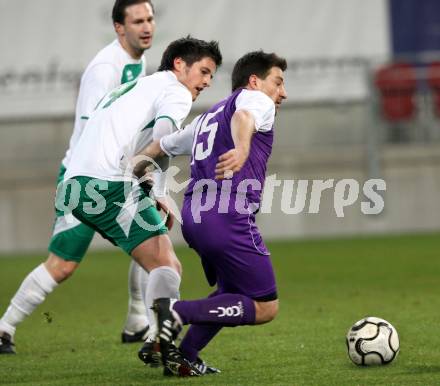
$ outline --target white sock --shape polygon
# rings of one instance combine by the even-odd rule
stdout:
[[[144,288],[146,288],[149,274],[139,264],[132,260],[129,267],[128,278],[128,289],[129,297],[127,318],[125,323],[124,330],[127,332],[132,332],[134,333],[140,331],[146,327],[149,323],[143,297]]]
[[[48,294],[52,292],[54,288],[56,288],[58,284],[52,277],[46,268],[43,263],[42,263],[30,273],[28,275],[23,281],[20,287],[12,299],[10,304],[4,315],[0,320],[0,331],[6,332],[12,336],[15,334],[16,326],[32,313],[37,306],[43,302]]]
[[[145,305],[150,323],[149,335],[157,333],[157,323],[155,315],[151,308],[154,299],[159,298],[180,298],[179,290],[181,279],[178,273],[173,269],[167,266],[161,266],[150,271],[148,283],[145,295]]]

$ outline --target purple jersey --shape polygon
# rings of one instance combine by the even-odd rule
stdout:
[[[237,99],[244,93],[253,93],[261,99],[263,94],[259,92],[250,92],[242,88],[235,91],[227,98],[212,107],[199,118],[196,125],[191,164],[191,181],[184,196],[192,196],[195,185],[202,180],[208,179],[212,181],[209,188],[215,187],[219,191],[225,188],[225,184],[230,184],[230,189],[232,201],[237,197],[237,193],[245,195],[246,202],[259,205],[264,184],[268,159],[272,151],[273,137],[273,111],[270,111],[272,118],[269,129],[265,131],[257,131],[253,136],[249,156],[242,169],[233,175],[232,180],[215,180],[215,167],[220,156],[234,147],[231,131],[231,120],[236,108]],[[267,96],[263,96],[266,109],[273,104]]]
[[[255,206],[260,203],[268,159],[271,153],[273,140],[273,124],[275,109],[273,101],[262,92],[244,89],[239,89],[202,115],[195,124],[191,166],[191,181],[185,195],[182,211],[182,233],[189,246],[196,250],[201,258],[206,277],[211,285],[217,283],[220,293],[228,292],[244,294],[254,299],[272,300],[276,298],[276,284],[269,253],[255,223]],[[254,117],[256,131],[253,136],[249,156],[242,169],[233,176],[232,180],[215,180],[215,169],[219,156],[234,148],[231,130],[231,120],[235,111],[241,109],[250,112]],[[215,201],[207,205],[212,196]],[[224,191],[229,192],[224,199]]]

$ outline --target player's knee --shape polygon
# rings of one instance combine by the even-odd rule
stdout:
[[[272,300],[274,301],[264,302],[256,302],[256,324],[261,324],[270,322],[270,321],[274,320],[278,313],[279,305],[278,300]]]
[[[45,266],[55,281],[59,283],[65,280],[71,276],[78,266],[78,263],[71,261],[67,261],[51,253],[45,263]]]
[[[177,272],[181,277],[182,273],[182,266],[175,253],[171,242],[168,235],[162,235],[150,238],[142,243],[133,250],[131,254],[134,259],[145,269],[150,272],[156,268],[166,266],[171,268]]]
[[[275,319],[275,318],[278,314],[279,309],[279,305],[278,300],[276,300],[271,309],[269,313],[269,320],[267,321],[271,321]]]
[[[267,304],[268,306],[265,313],[266,321],[267,322],[274,320],[278,313],[279,306],[278,305],[278,300],[274,300],[276,301],[268,302]]]

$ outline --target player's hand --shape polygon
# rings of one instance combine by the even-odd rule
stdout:
[[[142,189],[147,196],[149,196],[154,184],[153,178],[152,177],[148,175],[144,175],[142,178],[142,182],[139,184]]]
[[[215,173],[216,175],[215,179],[232,178],[234,172],[240,171],[247,159],[247,154],[242,150],[238,148],[234,148],[223,154],[219,157],[219,161],[216,165]]]
[[[165,214],[167,216],[165,225],[166,225],[169,230],[171,230],[173,226],[174,222],[175,215],[174,214],[171,210],[167,203],[166,197],[159,197],[161,198],[156,198],[156,206],[158,211],[162,210]]]

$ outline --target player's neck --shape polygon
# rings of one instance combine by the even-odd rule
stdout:
[[[128,53],[130,57],[136,60],[139,60],[142,56],[144,51],[142,50],[136,50],[127,43],[124,39],[118,38],[118,40],[123,49]]]

